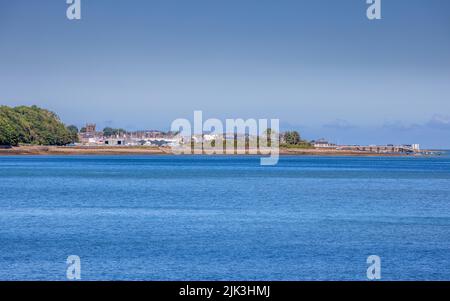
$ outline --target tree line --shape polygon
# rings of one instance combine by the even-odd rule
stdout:
[[[308,141],[301,138],[300,133],[296,131],[286,131],[280,135],[280,144],[282,147],[303,148],[313,148],[312,144]]]
[[[22,144],[51,145],[66,145],[78,141],[78,130],[76,126],[70,126],[66,127],[55,113],[35,106],[20,106],[16,107],[0,106],[0,145],[15,146]]]

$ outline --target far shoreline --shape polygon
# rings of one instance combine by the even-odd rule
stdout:
[[[6,148],[0,148],[0,156],[35,155],[58,155],[62,156],[77,155],[139,155],[174,155],[169,147],[137,146],[139,147],[127,146],[41,146],[28,145]],[[368,157],[414,157],[418,154],[394,153],[382,153],[363,151],[337,150],[333,149],[317,149],[289,148],[280,148],[280,156],[340,156],[347,157],[351,156]],[[248,154],[242,148],[234,154],[214,154],[214,156],[258,155],[260,154]],[[184,155],[200,156],[209,154],[190,154],[188,153]]]

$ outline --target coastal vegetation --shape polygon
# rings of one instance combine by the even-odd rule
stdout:
[[[103,129],[103,133],[104,137],[111,137],[119,135],[123,135],[123,134],[127,133],[126,130],[120,128],[116,128],[106,127]]]
[[[280,145],[281,147],[290,148],[304,148],[306,149],[313,148],[313,146],[309,141],[305,140],[302,139],[300,135],[297,131],[289,131],[282,133],[280,136]]]
[[[247,149],[251,148],[251,145],[255,145],[255,143],[257,148],[265,146],[270,147],[272,146],[272,136],[277,136],[278,134],[280,144],[279,142],[280,147],[288,149],[313,149],[314,147],[310,141],[302,139],[298,131],[289,131],[281,133],[277,133],[269,128],[264,133],[266,141],[261,145],[260,137],[256,137],[256,140],[251,141],[251,137],[247,135],[243,137],[238,138],[238,136],[235,132],[233,140],[229,138],[228,142],[232,141],[234,149]],[[223,138],[218,141],[215,138],[209,141],[197,143],[191,138],[191,149],[193,150],[195,146],[202,149],[210,147],[215,147],[217,143],[223,144],[223,150],[227,149],[227,140],[224,133]]]
[[[12,146],[16,146],[20,144],[51,145],[66,145],[78,141],[78,129],[74,126],[70,126],[66,127],[55,113],[35,106],[20,106],[16,107],[0,106],[0,145]]]

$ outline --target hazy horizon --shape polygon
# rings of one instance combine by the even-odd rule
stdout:
[[[365,16],[366,0],[334,1],[330,0],[280,1],[209,1],[203,0],[177,1],[82,1],[82,20],[69,22],[65,14],[67,4],[63,1],[23,1],[9,2],[0,0],[0,105],[36,105],[54,111],[67,124],[83,125],[87,122],[96,123],[100,129],[106,126],[119,127],[131,130],[146,129],[168,130],[172,121],[178,118],[192,118],[193,110],[203,110],[205,118],[279,118],[282,130],[299,130],[305,139],[325,138],[335,143],[350,144],[395,144],[420,143],[423,148],[450,148],[450,2],[443,0],[382,1],[382,20],[370,21]]]

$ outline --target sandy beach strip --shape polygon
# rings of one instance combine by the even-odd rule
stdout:
[[[126,146],[73,146],[69,147],[61,146],[30,146],[22,146],[7,148],[0,148],[0,155],[85,155],[169,155],[173,153],[170,147]],[[289,155],[298,156],[302,155],[317,156],[407,156],[406,154],[396,153],[381,153],[357,151],[322,149],[280,148],[280,155]],[[240,150],[236,153],[239,155],[245,155],[245,150]],[[224,154],[216,154],[220,156]]]

